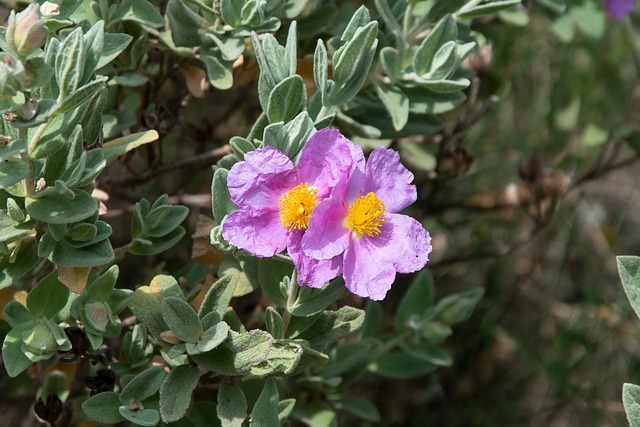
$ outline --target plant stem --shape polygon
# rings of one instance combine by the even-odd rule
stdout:
[[[287,301],[287,306],[285,311],[283,314],[284,331],[286,332],[291,318],[290,308],[293,306],[297,298],[299,287],[297,280],[297,272],[295,268],[291,278],[291,281],[289,289],[289,293]]]
[[[33,164],[33,162],[26,151],[20,154],[21,160],[27,163],[28,167],[28,171],[26,176],[23,181],[23,187],[26,197],[32,197],[35,193],[35,174]],[[28,136],[28,128],[19,128],[19,138],[27,140]]]

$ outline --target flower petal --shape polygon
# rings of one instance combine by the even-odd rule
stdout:
[[[286,248],[287,238],[287,231],[279,221],[279,214],[277,210],[265,208],[251,208],[245,207],[239,210],[233,211],[226,217],[223,223],[223,237],[232,244],[246,251],[259,257],[270,257],[282,251]]]
[[[388,212],[398,212],[416,201],[417,196],[416,187],[410,184],[413,180],[413,174],[400,163],[400,157],[397,152],[383,147],[380,147],[371,153],[368,159],[365,171],[364,184],[362,188],[362,195],[371,192],[375,193],[377,197],[383,201]]]
[[[395,279],[396,271],[394,267],[392,259],[385,258],[384,246],[379,246],[376,238],[380,238],[381,234],[372,239],[365,236],[359,239],[352,238],[351,243],[345,252],[343,262],[343,274],[346,287],[353,293],[359,296],[379,300],[383,299],[393,283]]]
[[[342,271],[342,256],[337,256],[329,260],[316,260],[304,254],[301,245],[301,240],[304,233],[302,230],[293,230],[289,235],[288,252],[292,259],[298,273],[298,283],[314,288],[319,288],[332,279],[340,275]]]
[[[227,182],[232,201],[240,208],[250,205],[254,207],[259,206],[277,207],[280,195],[285,191],[295,186],[295,171],[292,161],[278,150],[272,147],[266,147],[245,154],[245,160],[234,165],[229,172]]]
[[[327,260],[339,255],[346,249],[349,242],[350,231],[343,224],[348,212],[347,208],[339,199],[333,198],[329,198],[320,203],[313,211],[307,230],[302,240],[302,247],[305,254],[318,260],[326,259]]]
[[[607,9],[614,19],[620,20],[633,10],[634,5],[637,0],[605,0],[605,5]]]
[[[383,228],[388,227],[391,236],[385,252],[395,255],[393,264],[397,271],[401,273],[409,273],[417,271],[423,268],[428,260],[428,256],[432,249],[430,235],[418,221],[411,217],[405,215],[395,214],[389,214],[384,218],[388,221],[383,225]]]
[[[314,134],[309,140],[303,150],[298,165],[298,181],[307,183],[318,190],[318,198],[325,198],[340,179],[351,172],[353,161],[350,154],[350,145],[353,144],[336,130],[322,129]]]

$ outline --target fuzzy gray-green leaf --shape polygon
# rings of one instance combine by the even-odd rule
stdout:
[[[242,389],[233,383],[221,381],[218,391],[216,413],[223,427],[241,427],[247,415],[247,402]]]
[[[196,312],[187,302],[182,299],[174,297],[163,298],[161,309],[163,318],[173,333],[181,340],[186,343],[196,343],[202,337],[203,331],[201,323]]]
[[[160,413],[162,421],[166,423],[177,421],[183,418],[191,402],[193,390],[197,387],[200,376],[200,368],[189,365],[182,365],[176,367],[171,370],[165,379],[160,389]]]

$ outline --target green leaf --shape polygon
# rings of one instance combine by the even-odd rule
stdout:
[[[233,149],[235,154],[242,160],[244,160],[244,155],[256,149],[255,145],[251,142],[245,138],[237,136],[233,136],[229,142]]]
[[[27,307],[34,318],[40,317],[53,318],[66,304],[69,297],[69,290],[66,286],[59,282],[56,271],[54,271],[38,282],[38,284],[28,293],[26,302]]]
[[[21,244],[15,258],[15,261],[11,263],[8,259],[0,260],[0,289],[8,287],[25,275],[33,271],[41,260],[38,255],[38,244],[34,241],[25,244]]]
[[[336,427],[338,426],[336,414],[327,404],[320,402],[313,402],[315,403],[310,403],[303,406],[296,406],[292,414],[293,418],[298,419],[309,426],[318,427]]]
[[[127,406],[132,404],[135,402],[139,402],[155,394],[160,388],[165,378],[166,374],[163,367],[159,366],[154,366],[147,369],[135,377],[124,386],[120,395],[120,400],[123,405]]]
[[[104,44],[101,56],[96,66],[96,70],[103,67],[112,61],[121,53],[126,49],[131,42],[133,38],[131,35],[122,33],[104,33]]]
[[[458,36],[457,24],[450,15],[445,15],[424,39],[416,51],[414,59],[414,67],[417,74],[421,75],[426,73],[430,70],[433,59],[437,51],[447,42],[456,40]]]
[[[362,326],[364,319],[364,311],[349,306],[345,306],[335,311],[323,311],[304,332],[296,334],[295,329],[290,327],[291,331],[290,338],[300,338],[308,340],[311,347],[320,351],[322,351],[331,343],[345,336],[355,332]],[[289,329],[286,333],[289,334]]]
[[[280,122],[287,122],[296,116],[304,102],[306,97],[303,80],[298,74],[287,78],[276,84],[269,96],[266,113],[271,123]]]
[[[423,341],[417,343],[413,343],[407,340],[400,342],[400,347],[408,354],[414,357],[425,361],[431,364],[439,366],[450,366],[453,364],[453,360],[450,354],[445,350],[441,348]]]
[[[154,207],[146,217],[145,222],[146,229],[143,233],[145,237],[162,237],[167,235],[176,229],[186,218],[188,216],[189,210],[186,206],[179,206],[164,205]]]
[[[212,182],[212,209],[214,218],[219,225],[226,215],[237,208],[231,200],[227,184],[228,170],[221,168],[217,168],[214,174]]]
[[[367,54],[374,45],[378,30],[378,24],[375,20],[367,24],[363,27],[357,29],[354,36],[334,54],[333,79],[336,83],[341,84],[346,82],[356,74],[368,73],[368,67],[363,67]]]
[[[293,270],[293,265],[287,262],[273,258],[260,258],[259,274],[260,284],[265,295],[279,307],[286,307],[287,303],[287,295],[281,291],[281,284],[285,277],[291,277]]]
[[[242,17],[242,8],[245,3],[245,0],[220,0],[220,9],[221,15],[225,23],[230,26],[234,28],[240,26]]]
[[[435,370],[436,366],[403,352],[386,353],[368,366],[369,371],[384,377],[394,379],[406,379],[415,378],[429,373]]]
[[[157,337],[162,332],[166,331],[168,327],[163,319],[161,309],[161,302],[163,298],[170,297],[184,297],[180,288],[177,282],[172,276],[163,275],[159,275],[154,278],[149,286],[142,286],[137,289],[128,304],[129,309],[134,313],[134,315],[148,327],[150,332]]]
[[[2,356],[5,368],[8,375],[13,378],[17,376],[27,368],[32,362],[24,353],[22,349],[24,342],[23,335],[31,330],[34,324],[30,322],[31,323],[22,324],[12,329],[5,337],[2,349]]]
[[[265,323],[266,329],[274,338],[279,339],[284,338],[284,328],[285,328],[283,319],[280,315],[274,308],[269,306],[265,312]]]
[[[338,278],[333,280],[322,288],[316,289],[305,286],[300,287],[297,298],[293,305],[288,309],[291,314],[295,316],[306,316],[323,310],[338,299],[346,289],[342,278]]]
[[[197,350],[201,353],[207,352],[212,350],[218,346],[227,339],[230,329],[229,325],[226,322],[222,321],[216,324],[205,331],[200,339],[197,344]]]
[[[68,35],[61,44],[55,62],[56,77],[60,90],[59,99],[64,99],[73,94],[81,82],[84,73],[85,57],[85,52],[82,29],[78,27]]]
[[[146,0],[133,0],[131,6],[131,14],[125,15],[124,19],[135,21],[153,28],[161,28],[164,24],[164,20],[162,15],[158,11],[155,6]]]
[[[227,275],[222,277],[212,284],[203,300],[198,313],[200,320],[210,313],[217,313],[221,319],[222,318],[232,298],[235,287],[237,281],[237,277],[233,275]]]
[[[358,29],[364,27],[369,24],[371,20],[369,11],[366,6],[362,5],[356,11],[351,18],[341,36],[341,41],[344,42],[351,40],[355,35]]]
[[[97,203],[86,191],[77,190],[72,190],[73,198],[69,198],[53,193],[34,199],[26,198],[26,210],[32,218],[53,224],[66,224],[81,221],[90,217],[97,211]]]
[[[236,297],[242,296],[252,292],[259,286],[258,273],[259,260],[251,255],[242,252],[238,252],[233,255],[229,254],[222,261],[218,269],[218,275],[222,277],[226,275],[235,275],[237,280],[233,296]]]
[[[382,84],[375,85],[378,96],[389,113],[395,130],[400,131],[406,124],[409,117],[409,100],[399,87]]]
[[[29,58],[25,64],[25,69],[27,80],[31,80],[24,86],[31,90],[45,85],[53,76],[54,72],[53,68],[46,63],[43,58]],[[42,108],[42,101],[39,107]]]
[[[120,406],[118,409],[121,416],[137,425],[148,427],[152,427],[158,424],[160,420],[160,416],[157,410],[153,409],[147,409],[136,411],[130,409],[125,406]]]
[[[0,162],[0,188],[6,188],[11,186],[19,182],[23,179],[28,175],[29,167],[26,162],[18,161],[9,161],[5,160]]]
[[[364,323],[361,330],[361,335],[363,338],[375,336],[382,329],[384,318],[384,313],[381,304],[378,302],[373,301],[369,301],[365,308],[365,318]]]
[[[10,300],[5,306],[2,312],[4,318],[11,327],[15,327],[21,324],[26,323],[34,319],[28,309],[21,303],[14,300]]]
[[[301,346],[294,342],[286,340],[275,340],[264,360],[252,367],[250,373],[250,377],[264,377],[268,375],[279,375],[277,374],[289,375],[293,374],[300,362],[303,354],[303,350]]]
[[[617,256],[616,258],[619,275],[625,292],[629,301],[637,316],[640,317],[640,257],[634,256]]]
[[[163,318],[173,333],[182,341],[188,343],[196,343],[202,336],[203,332],[202,325],[195,310],[184,299],[173,297],[168,297],[163,299],[161,309]]]
[[[71,246],[66,239],[56,245],[51,255],[52,262],[61,265],[69,267],[95,267],[108,264],[115,258],[114,251],[107,237],[102,241],[87,246],[77,247]]]
[[[278,415],[280,422],[280,426],[284,426],[294,408],[296,403],[296,399],[292,398],[288,398],[290,399],[285,399],[279,402],[278,409]]]
[[[426,310],[433,305],[434,295],[434,285],[433,276],[429,270],[424,269],[417,275],[410,286],[405,292],[397,309],[394,324],[396,331],[401,332],[405,330],[407,326],[407,322],[413,317],[422,317]]]
[[[326,83],[328,79],[328,62],[327,51],[322,40],[323,39],[318,39],[314,55],[313,71],[314,75],[314,81],[321,95],[323,100],[324,100]]]
[[[105,90],[108,77],[103,77],[90,82],[79,88],[61,101],[55,109],[52,114],[56,115],[63,114],[74,109],[95,96],[101,91]]]
[[[222,56],[222,52],[217,48],[213,49],[208,47],[202,47],[200,58],[204,63],[206,68],[208,78],[211,84],[218,89],[225,90],[231,88],[233,84],[233,61],[225,60]]]
[[[99,20],[83,36],[84,45],[86,49],[85,58],[84,71],[82,76],[81,83],[85,83],[93,77],[97,65],[101,56],[104,46],[104,21]]]
[[[370,360],[373,354],[373,347],[370,341],[362,341],[358,342],[344,343],[336,347],[332,352],[328,363],[321,373],[322,377],[327,378],[339,376],[357,366],[361,366]]]
[[[247,415],[247,402],[242,389],[233,383],[222,380],[218,390],[216,411],[217,415],[220,420],[223,427],[241,427]]]
[[[622,397],[625,410],[630,427],[640,427],[640,386],[628,383],[623,384],[623,390]]]
[[[497,1],[494,1],[478,5],[464,11],[456,13],[456,17],[459,19],[465,19],[474,18],[487,15],[492,14],[504,9],[521,3],[521,0],[501,0]]]
[[[264,387],[253,408],[250,417],[250,426],[263,427],[271,427],[280,425],[278,414],[279,395],[277,387],[273,379],[266,379]]]
[[[292,21],[288,31],[287,40],[285,45],[284,60],[284,68],[287,69],[289,76],[293,76],[296,72],[297,68],[297,21]]]
[[[437,318],[448,325],[452,325],[460,323],[468,319],[471,315],[476,305],[480,300],[484,293],[484,289],[480,288],[476,288],[471,290],[446,297],[439,301],[435,308],[437,314]]]
[[[251,368],[262,361],[267,357],[269,350],[273,343],[273,338],[266,332],[259,330],[254,330],[244,333],[238,333],[231,331],[227,340],[221,345],[209,352],[192,356],[193,360],[202,367],[225,375],[237,375],[248,372]]]
[[[386,46],[379,51],[380,62],[384,70],[387,75],[391,80],[391,82],[396,82],[399,78],[399,73],[403,67],[401,65],[398,51],[392,47]]]
[[[182,365],[172,369],[164,380],[160,389],[160,413],[162,421],[166,423],[177,421],[183,418],[191,402],[193,392],[198,384],[200,376],[200,368],[189,365]]]
[[[86,416],[97,422],[105,424],[116,424],[124,420],[118,409],[120,405],[120,399],[118,394],[114,392],[102,392],[90,397],[82,403],[82,409]]]
[[[102,145],[104,156],[108,164],[112,163],[116,158],[138,147],[151,142],[156,141],[159,137],[158,133],[154,130],[149,130],[147,131],[133,134],[121,137],[110,141]]]
[[[204,44],[206,40],[204,34],[209,25],[206,19],[200,16],[181,1],[177,0],[169,0],[165,13],[168,19],[169,25],[171,29],[171,35],[176,46],[181,47],[195,47]]]
[[[364,420],[374,422],[379,422],[381,419],[380,414],[376,406],[369,400],[362,397],[350,395],[343,395],[336,398],[332,398],[331,401],[332,405],[338,409],[348,412]]]
[[[243,53],[245,48],[244,37],[240,36],[222,36],[209,32],[204,35],[213,41],[219,50],[220,54],[220,58],[224,61],[234,61]]]
[[[581,2],[572,5],[568,12],[577,26],[587,35],[593,38],[597,39],[601,38],[605,30],[605,16],[601,11],[597,4],[592,2]]]
[[[449,41],[442,45],[435,54],[434,56],[428,73],[423,77],[428,79],[437,80],[447,79],[455,70],[458,64],[457,45],[455,41]]]

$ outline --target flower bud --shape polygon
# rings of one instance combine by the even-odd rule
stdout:
[[[22,349],[32,361],[36,361],[48,358],[57,348],[57,344],[54,336],[50,328],[44,322],[38,321],[31,330],[23,335],[23,344]]]
[[[48,31],[43,20],[41,18],[39,6],[37,3],[32,3],[24,10],[17,14],[12,10],[8,20],[6,39],[7,43],[12,50],[22,57],[26,57],[44,44]]]

